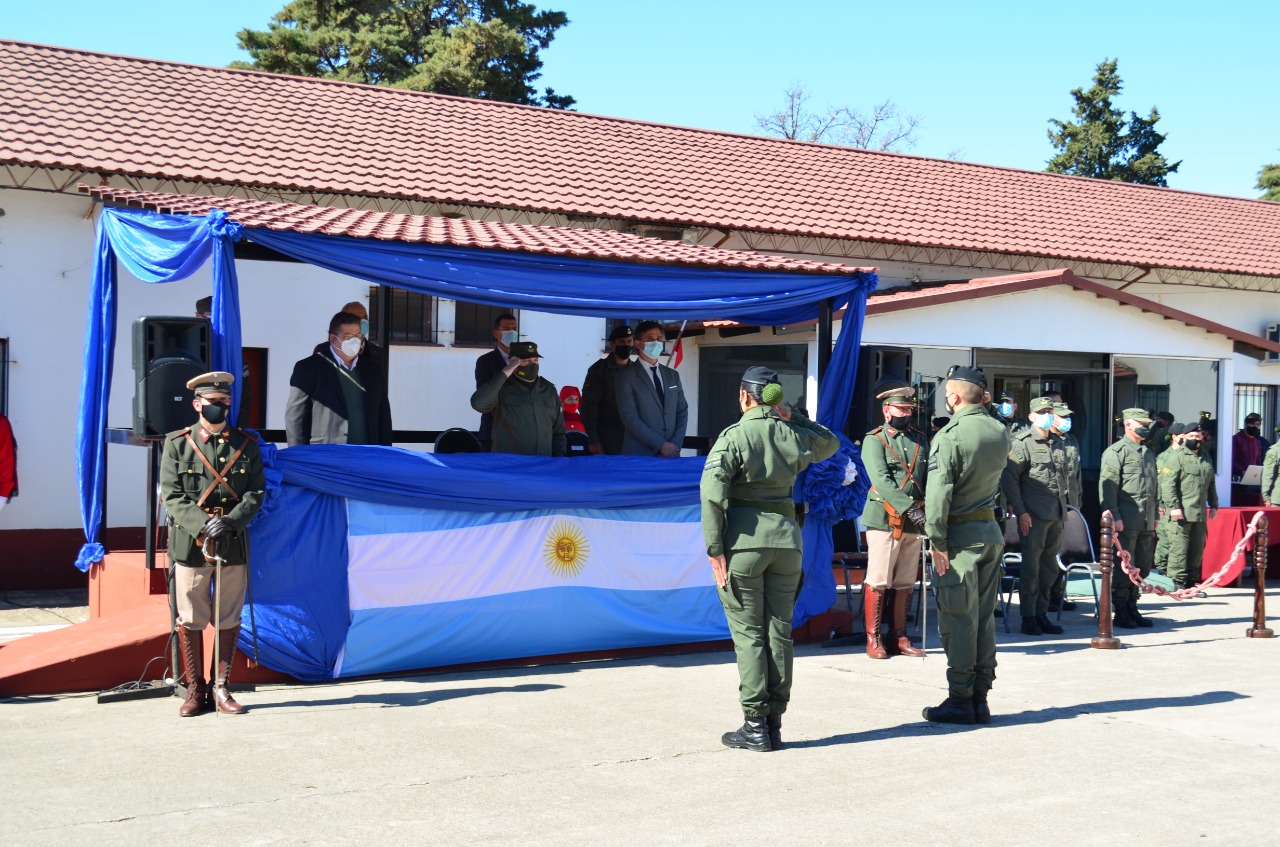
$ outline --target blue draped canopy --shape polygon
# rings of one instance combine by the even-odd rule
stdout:
[[[204,216],[171,215],[106,207],[101,213],[88,307],[77,439],[77,470],[85,543],[75,563],[83,571],[106,553],[99,539],[105,493],[105,431],[116,329],[117,261],[142,282],[156,284],[184,279],[212,258],[213,292],[213,367],[241,374],[240,307],[232,245],[242,237],[300,261],[379,284],[456,300],[580,316],[647,315],[659,319],[729,319],[755,325],[789,324],[816,318],[823,300],[846,311],[827,372],[819,387],[818,420],[836,432],[842,431],[851,404],[867,296],[876,286],[876,274],[851,269],[847,275],[718,270],[547,256],[507,251],[392,242],[241,227],[216,208]],[[808,473],[801,495],[811,503],[840,495],[839,508],[818,508],[824,518],[805,525],[805,584],[797,603],[797,622],[824,611],[835,601],[829,522],[859,512],[866,492],[865,476],[839,491],[847,462],[858,464],[856,448],[847,447],[827,463],[835,470]],[[306,508],[334,508],[303,488],[290,494],[273,492],[271,496],[307,500]],[[298,456],[295,471],[303,480],[310,457]],[[659,475],[667,463],[653,459],[645,472]],[[239,407],[239,381],[233,387],[232,417]],[[449,496],[457,508],[467,508],[454,491]],[[595,457],[592,462],[618,462],[621,457]]]

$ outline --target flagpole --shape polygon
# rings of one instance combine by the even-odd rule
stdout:
[[[682,323],[676,339],[670,351],[667,355],[667,367],[671,367],[671,362],[680,343],[687,324],[687,319],[681,322]]]

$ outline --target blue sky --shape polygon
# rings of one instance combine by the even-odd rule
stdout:
[[[810,92],[812,108],[847,105],[865,109],[886,98],[923,120],[915,153],[1040,171],[1053,152],[1046,136],[1048,118],[1070,118],[1070,89],[1089,85],[1098,61],[1117,57],[1125,88],[1116,105],[1145,116],[1153,105],[1160,109],[1165,155],[1184,164],[1168,181],[1173,188],[1254,198],[1259,167],[1280,160],[1280,114],[1270,97],[1280,77],[1268,38],[1275,6],[1258,2],[1071,3],[997,2],[963,4],[930,0],[896,4],[830,0],[785,3],[753,0],[548,0],[538,5],[565,11],[571,20],[544,54],[544,84],[577,98],[579,111],[734,132],[755,132],[753,115],[780,107],[785,89],[798,82]],[[0,22],[0,37],[198,64],[223,65],[242,57],[234,35],[241,28],[263,29],[284,0],[221,0],[215,4],[146,0],[114,4],[75,0],[47,0],[41,3],[9,3]]]

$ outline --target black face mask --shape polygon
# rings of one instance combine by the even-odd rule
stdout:
[[[1201,442],[1198,440],[1192,440],[1190,441],[1185,441],[1184,444],[1190,452],[1199,452]]]
[[[888,425],[895,430],[905,430],[910,427],[911,417],[909,416],[891,416],[888,420]]]
[[[632,354],[633,349],[632,345],[619,345],[614,347],[614,356],[620,360],[629,358]]]
[[[215,425],[224,422],[226,419],[228,408],[227,404],[220,401],[209,401],[201,407],[201,417],[207,422]]]
[[[522,366],[515,371],[515,376],[519,379],[526,382],[531,383],[535,382],[538,378],[539,374],[539,364],[530,364]]]
[[[1245,431],[1250,435],[1256,437],[1260,435],[1260,426],[1246,426]]]

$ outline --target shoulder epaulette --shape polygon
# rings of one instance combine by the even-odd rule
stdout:
[[[868,432],[866,436],[871,436],[881,432],[885,426],[881,425]]]
[[[176,440],[182,438],[194,428],[189,426],[172,433],[168,436],[169,440]]]

